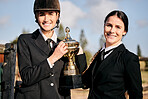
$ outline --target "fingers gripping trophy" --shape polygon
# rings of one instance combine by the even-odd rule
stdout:
[[[82,88],[83,86],[81,76],[81,74],[80,74],[78,69],[73,59],[76,54],[78,53],[79,49],[79,42],[76,42],[78,41],[72,39],[69,33],[70,31],[70,30],[67,26],[65,29],[66,35],[64,41],[63,39],[64,43],[68,46],[68,52],[63,56],[68,58],[68,62],[65,66],[64,70],[64,74],[61,78],[60,83],[61,88],[65,89],[69,89]]]

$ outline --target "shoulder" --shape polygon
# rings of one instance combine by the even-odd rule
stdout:
[[[133,66],[135,64],[139,64],[139,59],[137,55],[127,49],[124,45],[125,44],[121,44],[116,50],[118,53],[119,51],[118,56],[118,58],[119,56],[121,60],[125,66],[130,65],[128,66],[132,65]]]
[[[132,52],[127,49],[126,48],[123,54],[126,58],[126,59],[137,58],[138,58],[138,56]]]
[[[115,49],[115,50],[120,53],[121,56],[125,58],[123,59],[127,59],[127,60],[133,57],[139,57],[137,55],[127,49],[124,45],[125,44],[122,44]]]
[[[30,38],[32,34],[28,34],[30,33],[26,34],[21,34],[18,39],[23,39]]]
[[[124,62],[124,63],[126,66],[127,67],[132,67],[139,64],[139,59],[137,55],[132,52],[130,52],[127,48],[122,54],[122,58]]]
[[[29,40],[30,42],[31,34],[21,34],[18,38],[17,44],[20,45],[18,44],[27,43]]]
[[[18,41],[21,40],[28,40],[34,38],[37,34],[38,33],[39,34],[38,30],[37,30],[32,33],[22,34],[18,37]]]

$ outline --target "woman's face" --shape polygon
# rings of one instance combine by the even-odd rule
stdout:
[[[56,26],[56,21],[58,20],[59,16],[57,12],[53,11],[39,11],[37,14],[37,18],[39,26],[40,26],[43,31],[47,32],[54,28],[55,24]]]
[[[115,15],[114,16],[110,16],[107,20],[104,26],[104,34],[106,41],[106,47],[112,46],[116,45],[120,43],[122,39],[122,36],[126,34],[125,27],[123,21]]]

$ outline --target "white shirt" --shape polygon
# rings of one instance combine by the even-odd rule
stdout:
[[[57,42],[57,36],[55,32],[54,32],[51,38],[49,39],[52,39],[56,44]],[[45,41],[48,39],[42,32],[40,28],[39,31],[43,37]],[[53,47],[53,46],[50,42],[51,48]]]
[[[55,32],[54,32],[51,38],[49,39],[52,39],[56,44],[57,42],[57,36]],[[42,32],[40,28],[39,31],[43,37],[45,41],[48,39]],[[53,69],[54,64],[51,64],[51,63],[47,57],[47,61],[51,69],[52,67]],[[53,46],[52,42],[51,41],[50,43],[51,49]]]
[[[105,45],[104,43],[104,45],[101,50],[101,51],[105,49],[105,53],[106,52],[112,49],[117,47],[121,44],[123,44],[122,41],[117,45],[113,46],[111,46],[106,48]],[[109,54],[111,54],[113,50],[111,51],[107,54],[104,56],[104,60]]]

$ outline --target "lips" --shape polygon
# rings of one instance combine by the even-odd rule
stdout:
[[[116,37],[116,35],[115,34],[107,33],[105,34],[109,37]]]
[[[44,26],[49,26],[51,24],[49,23],[43,23]]]
[[[43,24],[42,22],[42,28],[45,30],[50,30],[52,27],[52,23],[51,25],[48,21],[48,23],[44,22]]]

